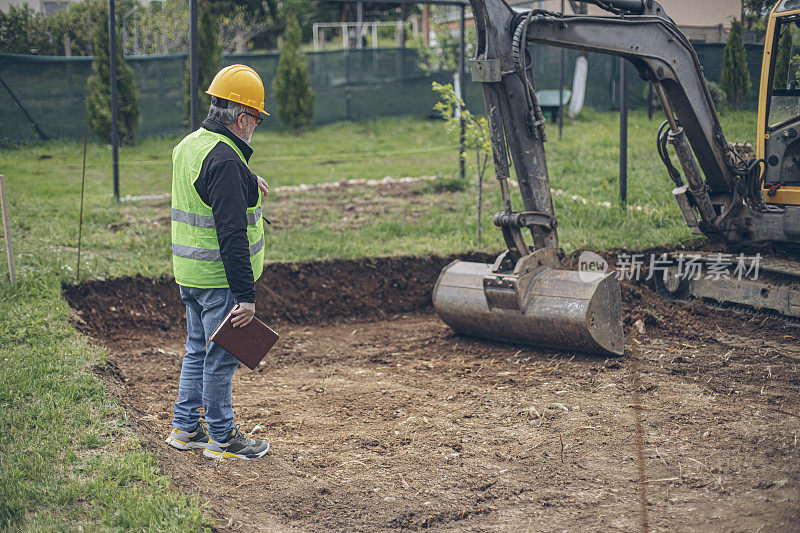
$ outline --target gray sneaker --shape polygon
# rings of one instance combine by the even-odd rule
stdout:
[[[205,448],[209,442],[209,438],[203,425],[199,424],[197,429],[192,433],[176,428],[172,428],[170,435],[166,438],[165,442],[171,446],[180,450],[187,450],[201,448]]]
[[[250,438],[240,432],[237,426],[232,432],[227,442],[223,443],[218,443],[210,438],[202,454],[207,457],[221,459],[241,459],[245,460],[259,458],[265,455],[269,451],[270,446],[269,442]]]

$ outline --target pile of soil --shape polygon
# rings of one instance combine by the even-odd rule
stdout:
[[[391,314],[417,311],[431,307],[432,291],[439,274],[445,266],[456,259],[489,263],[495,258],[483,253],[469,253],[443,257],[396,257],[267,264],[256,286],[257,315],[267,323],[326,323],[343,318],[381,318]],[[63,295],[75,313],[75,321],[80,330],[99,337],[130,329],[168,331],[176,327],[184,327],[185,311],[174,279],[167,277],[153,279],[137,276],[100,281],[96,280],[64,287]]]
[[[394,314],[430,311],[432,291],[442,269],[454,260],[492,263],[497,255],[473,252],[445,257],[389,257],[268,264],[256,286],[257,316],[269,324],[329,324],[344,320],[385,318]],[[138,276],[104,280],[94,280],[64,287],[63,295],[74,312],[73,318],[78,329],[96,337],[114,336],[128,330],[167,331],[185,327],[185,311],[176,285],[172,277],[148,278]],[[652,282],[643,281],[648,276],[645,269],[641,280],[622,279],[623,323],[627,334],[639,320],[647,327],[684,333],[695,330],[692,322],[699,317],[712,317],[712,321],[742,321],[741,315],[709,309],[700,303],[688,308],[665,301],[656,291]],[[583,250],[579,250],[564,259],[564,268],[577,269],[577,258]],[[614,258],[624,250],[598,252],[614,267]],[[686,249],[708,251],[714,248],[705,242]],[[783,325],[770,320],[764,325],[780,329]],[[656,254],[665,251],[660,248],[637,253]]]

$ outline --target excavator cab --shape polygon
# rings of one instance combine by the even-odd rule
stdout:
[[[800,205],[800,0],[783,0],[774,7],[768,20],[759,93],[758,123],[756,157],[765,161],[763,193],[766,203],[785,206]]]

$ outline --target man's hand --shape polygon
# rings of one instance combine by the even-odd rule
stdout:
[[[255,312],[255,304],[243,302],[238,304],[237,305],[232,312],[233,317],[231,322],[233,327],[243,327],[248,325],[253,319]]]
[[[260,189],[264,196],[268,196],[267,195],[269,191],[269,187],[265,179],[259,176],[256,176],[259,189]]]

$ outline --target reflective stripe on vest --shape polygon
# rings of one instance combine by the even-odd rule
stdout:
[[[191,226],[203,228],[215,229],[214,217],[190,213],[178,209],[172,208],[172,221],[184,223]],[[261,219],[262,213],[260,205],[255,211],[246,213],[247,221],[247,225],[254,225]]]
[[[201,261],[222,261],[219,249],[211,249],[199,248],[172,243],[172,251],[173,255],[184,258]],[[264,241],[263,236],[258,242],[249,246],[249,254],[251,258],[257,254],[263,249]]]

